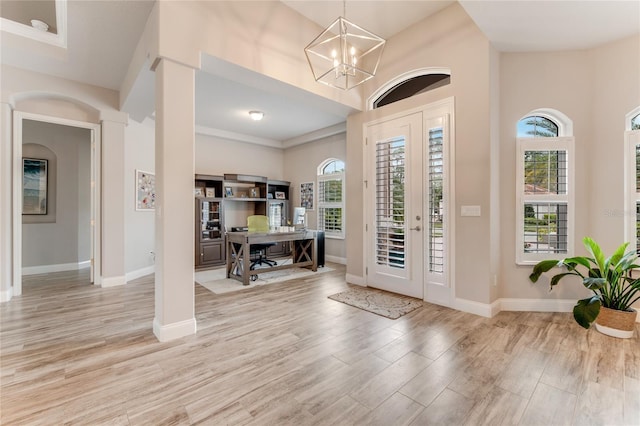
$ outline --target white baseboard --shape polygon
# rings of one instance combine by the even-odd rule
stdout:
[[[494,315],[494,309],[492,304],[487,304],[483,303],[459,298],[455,298],[453,304],[452,308],[465,312],[471,313],[477,315],[490,318]]]
[[[526,299],[506,298],[502,298],[495,301],[499,303],[501,311],[516,311],[539,312],[571,312],[577,301],[573,299]]]
[[[5,302],[7,302],[11,300],[13,296],[13,287],[10,287],[10,288],[6,290],[0,291],[0,303]]]
[[[543,312],[571,312],[576,302],[575,300],[563,299],[522,299],[506,298],[498,299],[490,304],[483,303],[459,298],[456,298],[451,308],[489,318],[494,316],[503,311]],[[638,317],[640,320],[640,313]]]
[[[116,276],[114,277],[102,277],[101,282],[101,287],[111,287],[118,286],[126,284],[126,280],[125,276]]]
[[[346,258],[329,255],[325,255],[325,259],[326,261],[344,265],[346,265]]]
[[[160,325],[155,317],[153,323],[153,332],[160,342],[164,342],[191,335],[196,334],[197,327],[195,318],[179,322],[166,325]]]
[[[22,267],[22,275],[32,275],[49,273],[67,271],[78,270],[90,267],[90,260],[80,262],[63,264],[45,265],[26,267]]]
[[[125,277],[126,281],[127,282],[152,274],[155,272],[155,265],[151,265],[151,266],[136,270],[126,273]]]
[[[366,281],[364,277],[358,276],[351,274],[347,273],[345,277],[347,282],[353,284],[362,286],[366,286]]]

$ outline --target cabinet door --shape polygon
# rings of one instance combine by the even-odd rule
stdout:
[[[201,244],[201,265],[222,263],[225,259],[224,258],[223,243],[214,243],[212,244]]]

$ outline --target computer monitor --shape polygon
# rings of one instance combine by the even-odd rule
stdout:
[[[303,207],[296,207],[294,208],[293,217],[293,225],[301,225],[304,227],[305,223],[305,219],[306,209]]]

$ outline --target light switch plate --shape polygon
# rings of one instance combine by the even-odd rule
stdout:
[[[468,206],[461,206],[461,216],[473,217],[477,217],[481,216],[481,207],[478,205],[472,205]]]

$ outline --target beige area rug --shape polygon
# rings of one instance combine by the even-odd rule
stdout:
[[[331,299],[392,319],[396,319],[423,306],[423,300],[374,289],[366,288],[354,288],[347,291],[328,296]]]
[[[244,290],[261,286],[289,280],[303,278],[318,273],[322,273],[332,271],[332,268],[326,266],[318,268],[317,273],[305,268],[294,268],[268,272],[269,267],[262,267],[255,269],[258,274],[258,279],[250,282],[249,286],[244,286],[240,281],[226,277],[226,268],[224,267],[195,273],[195,282],[200,285],[206,288],[213,293],[220,294]],[[282,261],[278,260],[278,265],[290,264],[292,259],[287,259]]]

